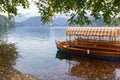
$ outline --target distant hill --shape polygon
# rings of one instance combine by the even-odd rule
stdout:
[[[41,24],[40,17],[32,17],[24,21],[18,22],[16,22],[16,25],[19,27],[30,27],[35,26],[33,27],[37,26],[41,26]]]
[[[68,19],[63,17],[59,17],[54,19],[53,22],[45,24],[46,25],[42,25],[41,18],[40,16],[35,16],[37,17],[32,17],[26,20],[21,22],[17,22],[17,26],[22,27],[38,27],[42,26],[53,27],[53,26],[58,27],[56,26],[64,27],[69,25],[70,27],[69,22],[68,24]],[[105,26],[104,21],[104,20],[102,17],[101,19],[96,21],[89,25],[82,25],[85,26]],[[72,25],[70,26],[75,26],[76,25]],[[91,20],[94,18],[90,18]]]
[[[15,22],[2,15],[0,15],[0,39],[1,41],[4,37],[8,37],[6,36],[4,35],[7,35],[9,33],[9,29],[15,27]]]
[[[14,27],[15,26],[15,22],[7,18],[6,16],[0,15],[0,28],[5,27]]]
[[[52,23],[53,26],[68,26],[69,22],[68,24],[68,19],[66,18],[61,17],[59,18],[55,18]]]
[[[37,17],[32,17],[24,21],[20,22],[16,22],[16,25],[19,27],[36,27],[45,26],[49,27],[50,26],[67,26],[68,24],[67,19],[65,18],[55,18],[53,21],[53,22],[45,24],[46,25],[42,25],[41,18],[40,16],[35,16]]]

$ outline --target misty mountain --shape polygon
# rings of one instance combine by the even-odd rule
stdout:
[[[55,18],[52,23],[53,26],[68,26],[69,22],[68,24],[68,19],[66,18],[61,17],[59,18]]]
[[[10,27],[14,27],[15,26],[15,22],[7,18],[6,16],[0,15],[0,28]]]
[[[16,22],[16,25],[19,27],[41,27],[39,26],[51,27],[56,26],[54,27],[60,26],[61,27],[68,26],[69,25],[70,27],[69,22],[68,24],[68,19],[63,17],[59,17],[54,19],[53,22],[45,24],[44,26],[41,21],[41,17],[39,16],[35,16],[37,17],[32,17],[24,21],[18,22]],[[104,21],[104,20],[102,17],[101,19],[96,21],[89,25],[82,25],[85,26],[105,26]],[[92,20],[93,20],[93,18],[89,18]],[[75,26],[76,25],[72,25],[70,26]],[[77,26],[79,26],[78,24]]]
[[[56,18],[52,21],[54,22],[48,23],[47,23],[43,25],[41,21],[41,17],[37,16],[36,17],[32,17],[24,21],[18,22],[16,22],[16,25],[19,27],[34,27],[47,26],[45,27],[54,26],[67,26],[68,24],[67,20],[69,19],[65,18]]]

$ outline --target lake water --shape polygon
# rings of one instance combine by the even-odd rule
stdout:
[[[55,40],[65,40],[66,38],[65,32],[66,28],[62,27],[52,27],[48,28],[44,27],[17,27],[19,28],[15,28],[10,31],[9,32],[7,36],[6,36],[9,42],[16,43],[16,46],[20,56],[16,62],[16,65],[14,66],[13,67],[24,74],[29,74],[34,76],[42,80],[86,80],[105,79],[110,79],[119,78],[120,76],[120,62],[115,62],[107,61],[92,59],[81,57],[68,55],[64,55],[57,52],[57,49],[55,44]],[[2,38],[4,38],[3,36]]]

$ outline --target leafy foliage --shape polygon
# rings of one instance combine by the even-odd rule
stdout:
[[[39,13],[41,14],[43,23],[50,22],[55,17],[56,13],[62,13],[68,15],[66,16],[70,16],[69,21],[70,24],[80,24],[78,25],[90,24],[95,21],[99,19],[100,19],[101,15],[104,19],[104,22],[107,24],[112,24],[114,20],[114,18],[116,18],[120,12],[120,1],[118,0],[38,0],[40,1],[36,1],[37,6],[39,9]],[[94,18],[94,20],[90,20],[88,14],[88,12],[90,16]]]
[[[120,25],[120,17],[116,18],[115,18],[114,22],[118,25]]]
[[[43,23],[46,23],[51,22],[57,13],[65,14],[70,17],[68,21],[69,21],[70,24],[75,24],[79,25],[90,24],[95,21],[100,19],[100,17],[103,17],[105,24],[111,24],[113,23],[115,18],[119,17],[120,11],[120,1],[118,0],[31,0],[35,2],[39,10],[39,12],[41,16],[42,19],[41,19]],[[29,8],[29,4],[30,5],[28,0],[0,0],[0,12],[8,13],[9,18],[11,18],[18,14],[17,11],[18,11],[17,6],[23,6],[23,8]],[[89,19],[89,16],[93,17],[95,19],[91,20]]]
[[[0,0],[0,12],[7,13],[8,13],[8,17],[11,18],[18,14],[17,11],[17,9],[18,11],[17,6],[23,6],[23,8],[28,8],[29,7],[29,3],[28,0]]]

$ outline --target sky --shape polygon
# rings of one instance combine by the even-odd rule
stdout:
[[[35,16],[40,15],[38,13],[38,9],[34,3],[34,2],[31,1],[33,0],[29,0],[30,4],[30,8],[28,9],[23,9],[22,7],[18,7],[18,13],[23,14],[27,14],[29,16]]]
[[[38,14],[38,9],[34,3],[34,2],[31,1],[33,0],[29,0],[30,4],[30,8],[28,9],[24,9],[21,7],[17,7],[18,11],[19,16],[18,14],[15,18],[16,23],[17,22],[20,22],[25,20],[31,17],[38,16],[40,16],[39,12]]]
[[[18,7],[18,11],[19,15],[16,16],[15,19],[16,22],[20,22],[25,20],[31,17],[40,16],[39,12],[38,14],[38,9],[36,5],[35,5],[33,1],[35,0],[28,0],[30,3],[30,9],[23,9],[22,7]],[[57,13],[56,18],[62,17],[67,18],[69,18],[63,14],[58,14]]]

